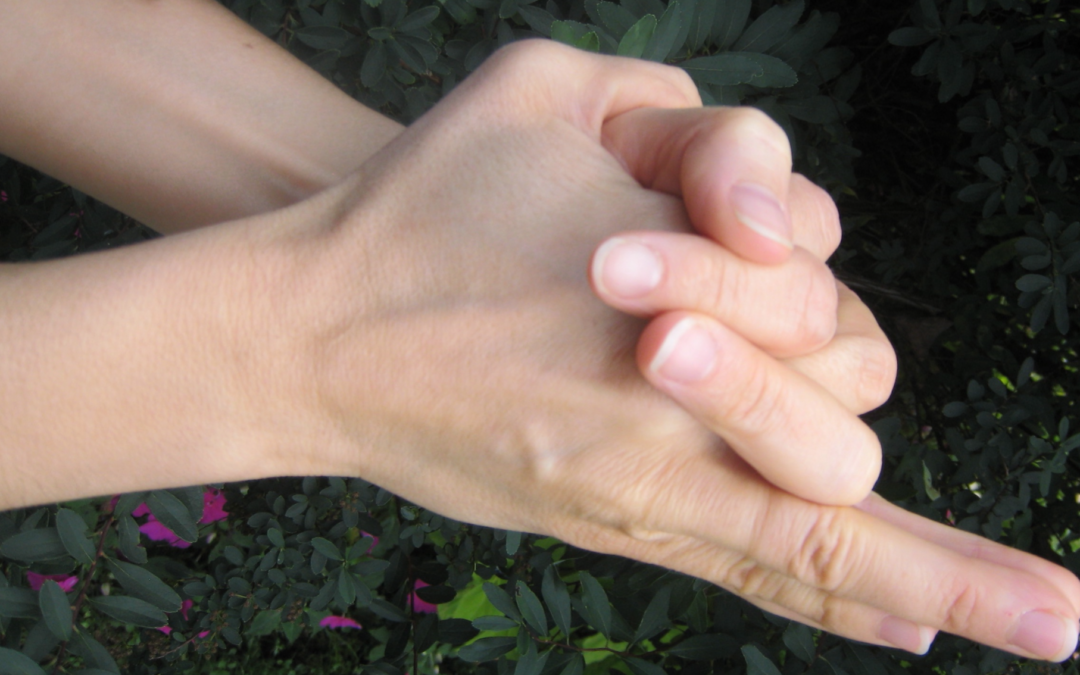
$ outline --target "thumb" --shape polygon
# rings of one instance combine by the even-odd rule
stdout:
[[[786,203],[792,168],[791,150],[785,132],[764,113],[751,107],[733,108],[660,109],[640,107],[608,120],[603,127],[602,142],[644,187],[683,197],[691,223],[698,231],[750,261],[766,264],[786,262],[793,248],[792,224]]]

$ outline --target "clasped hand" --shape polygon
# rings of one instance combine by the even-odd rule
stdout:
[[[891,350],[866,308],[832,277],[823,262],[839,242],[836,216],[827,197],[791,170],[784,136],[753,112],[702,110],[694,87],[681,71],[654,64],[590,55],[551,43],[531,42],[506,48],[340,186],[274,216],[275,225],[259,236],[268,292],[252,295],[252,317],[268,336],[248,358],[262,378],[252,392],[255,411],[288,422],[343,474],[359,475],[443,514],[469,522],[551,535],[582,547],[651,562],[715,582],[769,611],[855,639],[923,653],[939,628],[1027,656],[1062,659],[1073,652],[1080,605],[1080,583],[1051,563],[911,515],[868,494],[877,474],[880,452],[874,434],[855,417],[887,397],[894,372]],[[776,218],[769,191],[787,200],[792,215]]]

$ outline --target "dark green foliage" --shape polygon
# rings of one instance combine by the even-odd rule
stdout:
[[[1076,158],[1080,153],[1080,15],[1065,3],[1016,0],[922,0],[898,4],[823,0],[317,0],[227,0],[226,5],[363,102],[405,122],[422,115],[499,46],[526,37],[550,37],[585,49],[679,64],[693,77],[706,103],[754,104],[772,115],[792,139],[797,168],[831,191],[840,203],[846,239],[831,264],[874,308],[901,355],[901,378],[891,403],[872,417],[887,459],[878,491],[923,515],[1022,548],[1080,572],[1077,337],[1080,218]],[[227,486],[228,519],[204,525],[201,487],[0,514],[0,673],[78,672],[115,673],[248,672],[527,675],[595,675],[612,670],[638,675],[730,673],[757,675],[876,675],[1058,672],[943,634],[926,658],[862,646],[766,614],[707,583],[643,564],[585,552],[553,540],[463,525],[406,503],[361,479],[305,478]],[[141,241],[153,234],[95,200],[0,157],[0,259],[38,260]],[[141,538],[134,512],[141,503],[192,547],[181,549]],[[27,572],[78,580],[67,594],[54,579],[31,591]],[[363,630],[320,628],[327,615],[351,617]],[[420,601],[439,605],[439,614],[422,614]]]

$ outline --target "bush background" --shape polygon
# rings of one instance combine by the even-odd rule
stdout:
[[[873,308],[902,356],[899,382],[890,403],[868,417],[882,440],[886,461],[878,492],[924,516],[1004,542],[1080,571],[1080,482],[1077,360],[1080,244],[1077,156],[1080,152],[1080,9],[1054,0],[925,0],[898,4],[832,0],[619,0],[229,0],[223,3],[361,101],[404,122],[417,118],[502,43],[540,35],[599,51],[667,61],[689,70],[709,103],[758,105],[786,128],[794,146],[797,169],[829,189],[840,205],[846,238],[830,264]],[[463,525],[415,507],[363,481],[313,477],[224,486],[229,518],[202,526],[202,487],[0,513],[0,673],[78,672],[188,673],[482,673],[486,675],[595,675],[612,670],[630,674],[872,675],[1070,672],[1078,667],[1029,662],[943,634],[925,658],[853,643],[767,615],[709,584],[657,568],[575,549],[554,540]],[[155,235],[103,204],[13,161],[0,159],[0,259],[38,260],[134,243]],[[195,544],[182,550],[141,538],[132,511],[145,501],[156,518]],[[69,593],[48,582],[38,591],[29,589],[26,571],[77,577]],[[330,613],[358,620],[363,630],[320,628],[319,620]],[[416,597],[440,605],[437,614],[419,612]],[[152,629],[168,621],[170,636]]]

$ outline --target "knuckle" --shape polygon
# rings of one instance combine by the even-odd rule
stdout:
[[[804,183],[809,197],[812,201],[815,214],[816,235],[819,239],[819,245],[823,254],[826,259],[832,255],[839,246],[842,238],[842,229],[838,209],[834,201],[828,192],[800,174],[793,174],[793,179]]]
[[[895,353],[887,342],[865,338],[856,340],[858,370],[855,390],[857,410],[858,415],[883,405],[891,396],[897,373],[897,361]]]
[[[694,302],[699,311],[723,316],[726,308],[736,308],[743,307],[750,291],[747,279],[740,264],[728,264],[722,259],[712,256],[705,256],[700,259],[699,266],[693,274],[687,275],[680,291]]]
[[[792,401],[784,386],[782,378],[778,377],[763,363],[755,361],[745,361],[737,366],[745,370],[735,379],[743,385],[735,387],[726,410],[721,411],[724,418],[732,424],[739,425],[749,437],[759,436],[781,427],[791,419]]]
[[[725,118],[724,125],[735,137],[759,140],[765,140],[777,151],[790,160],[791,150],[786,132],[766,113],[757,108],[745,106],[724,109]]]
[[[964,634],[970,632],[978,618],[978,611],[981,593],[979,587],[975,584],[962,578],[956,578],[948,592],[944,596],[944,602],[940,611],[940,623],[941,629],[951,633]]]
[[[823,508],[817,511],[788,560],[786,570],[789,575],[805,584],[831,593],[839,590],[849,581],[852,570],[860,569],[857,541],[839,509]]]
[[[779,580],[779,575],[751,559],[746,557],[741,557],[721,571],[719,576],[720,584],[735,593],[745,598],[752,598],[764,600],[771,600],[777,593],[776,585]]]
[[[814,265],[813,271],[805,277],[804,294],[801,302],[796,305],[798,313],[798,321],[794,338],[804,354],[815,351],[828,343],[835,334],[837,323],[838,294],[832,275],[824,265],[819,263]]]

